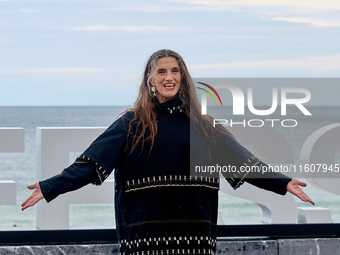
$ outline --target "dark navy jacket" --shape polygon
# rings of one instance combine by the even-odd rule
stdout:
[[[103,134],[99,136],[77,160],[60,174],[44,181],[40,182],[41,190],[48,203],[60,194],[77,189],[90,183],[100,185],[114,169],[115,173],[115,208],[117,232],[122,254],[213,254],[216,250],[216,229],[218,202],[219,179],[202,175],[192,175],[190,165],[190,158],[196,158],[200,164],[230,164],[239,167],[245,164],[252,165],[257,164],[261,167],[261,162],[229,136],[219,136],[215,150],[208,149],[208,142],[200,134],[199,130],[194,128],[181,106],[180,101],[176,99],[165,103],[157,105],[158,113],[157,121],[158,130],[151,153],[149,141],[130,153],[133,132],[127,136],[128,127],[132,117],[132,113],[125,114],[112,124]],[[236,189],[245,180],[256,186],[282,194],[286,194],[286,187],[290,179],[275,173],[268,173],[265,179],[244,179],[245,175],[233,176],[226,176],[230,184]]]

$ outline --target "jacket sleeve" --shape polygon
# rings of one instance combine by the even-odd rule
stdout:
[[[61,194],[78,189],[90,183],[97,185],[101,185],[114,169],[119,167],[120,160],[124,152],[127,134],[129,114],[126,114],[118,119],[97,138],[76,160],[72,165],[62,171],[62,173],[43,181],[39,182],[42,193],[47,202],[51,201]]]
[[[267,165],[261,162],[258,166],[259,170],[258,171],[260,172],[256,173],[249,173],[245,179],[245,182],[247,182],[259,188],[274,192],[278,194],[285,195],[287,191],[287,184],[293,179],[280,173],[272,172],[272,169],[269,168],[269,170],[264,172],[260,170],[265,166],[267,170],[268,169]]]
[[[235,189],[241,186],[245,181],[257,187],[274,192],[278,194],[285,195],[287,185],[291,178],[279,173],[272,172],[270,168],[268,171],[262,171],[263,166],[268,169],[268,166],[262,162],[250,152],[240,144],[231,136],[223,135],[217,139],[216,154],[218,159],[218,163],[229,167],[232,171],[226,173],[222,173],[231,186]],[[257,171],[251,172],[245,170],[249,169],[253,169],[257,169]]]
[[[74,163],[66,169],[64,169],[62,173],[52,177],[46,180],[39,182],[42,193],[46,201],[49,202],[56,198],[58,195],[78,189],[92,182],[97,176],[94,165],[92,164],[81,164]]]

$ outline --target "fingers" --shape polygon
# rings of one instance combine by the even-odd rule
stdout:
[[[32,204],[33,196],[32,198],[33,193],[29,198],[24,201],[21,206],[22,206],[22,211],[31,206],[32,206]],[[35,184],[29,185],[26,187],[31,190],[36,188],[36,182]]]
[[[312,203],[310,204],[314,205],[316,204],[310,199],[312,198],[309,198],[306,194],[306,197],[301,198],[303,197],[300,198],[302,201]]]
[[[28,185],[27,188],[31,190],[37,188],[37,184],[39,183],[36,183],[32,185]]]
[[[304,187],[308,186],[307,185],[306,183],[299,181],[298,180],[298,185]]]
[[[305,193],[304,192],[299,186],[304,187],[308,186],[307,185],[306,183],[299,181],[295,179],[293,179],[288,183],[287,188],[287,190],[291,193],[296,196],[300,199],[305,202],[308,202],[312,204],[312,205],[316,205],[315,204],[311,198]]]
[[[316,205],[315,204],[311,198],[301,190],[301,191],[303,194],[303,198],[301,198],[302,201],[311,203],[312,205]],[[298,185],[304,187],[308,186],[307,185],[306,183],[299,181],[298,180]]]
[[[36,204],[40,199],[35,198],[31,197],[29,197],[22,205],[22,211],[28,208],[29,207],[30,207]]]
[[[28,208],[29,207],[34,206],[37,202],[41,200],[41,198],[36,196],[31,196],[26,200],[25,200],[21,206],[22,206],[22,211]]]
[[[31,199],[31,197],[28,198],[28,199],[23,202],[21,206],[22,206],[22,211],[29,207],[29,202]]]
[[[30,197],[25,200],[22,204],[21,207],[22,205],[22,210],[23,210],[31,206],[32,206],[33,198],[31,195]]]
[[[35,184],[26,186],[30,189],[30,190],[35,189],[32,194],[32,195],[27,198],[22,204],[22,211],[28,208],[29,207],[33,206],[39,201],[43,198],[42,192],[41,192],[39,183],[35,183]]]
[[[302,201],[311,203],[312,205],[316,205],[315,204],[311,198],[305,193],[301,190],[301,194],[297,195]]]
[[[315,204],[310,197],[305,194],[305,200],[303,201],[311,203],[312,205],[316,205]]]
[[[315,204],[310,198],[307,202],[311,203],[314,207]]]

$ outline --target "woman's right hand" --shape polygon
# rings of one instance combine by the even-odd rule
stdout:
[[[31,196],[23,202],[21,206],[22,206],[22,210],[24,210],[29,207],[33,206],[39,201],[42,199],[43,199],[43,195],[41,191],[39,183],[35,183],[35,184],[27,186],[28,189],[33,190],[34,188],[34,190]]]

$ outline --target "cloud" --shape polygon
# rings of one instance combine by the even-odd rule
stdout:
[[[228,39],[256,39],[263,38],[263,36],[257,35],[217,35],[215,36],[209,36],[209,38]]]
[[[71,30],[82,31],[106,31],[111,30],[131,32],[159,32],[173,30],[179,31],[180,30],[184,30],[184,28],[182,27],[175,27],[155,26],[106,26],[100,25],[98,26],[90,26],[80,27],[70,28]]]
[[[77,67],[72,67],[70,68],[42,68],[41,70],[42,72],[53,73],[83,73],[104,72],[108,70],[106,69],[95,68]]]
[[[12,68],[0,68],[0,73],[7,74],[67,74],[88,73],[93,73],[104,72],[111,71],[107,69],[95,68],[79,67],[59,68],[18,68],[14,67]]]
[[[330,56],[313,56],[304,58],[294,59],[287,59],[265,60],[244,61],[228,62],[211,64],[193,65],[189,65],[190,71],[212,70],[231,69],[236,70],[234,69],[241,70],[270,69],[303,70],[326,71],[340,70],[340,54]]]
[[[322,0],[324,1],[316,0],[237,0],[232,1],[212,0],[169,0],[169,1],[185,3],[199,5],[216,6],[225,7],[238,5],[257,6],[261,6],[265,5],[270,6],[288,6],[308,8],[319,9],[327,9],[331,10],[340,9],[340,1],[334,0]]]
[[[242,13],[252,14],[260,19],[265,19],[270,20],[304,24],[315,27],[340,27],[340,1],[330,0],[319,1],[315,0],[237,0],[229,1],[217,0],[167,0],[171,2],[179,2],[190,6],[201,7],[206,7],[208,11],[211,8],[219,9],[219,11]]]
[[[23,9],[18,9],[17,12],[24,13],[34,13],[41,12],[41,10],[35,9],[25,9],[21,8]]]
[[[331,22],[333,23],[329,22],[323,21],[310,18],[306,18],[290,17],[276,17],[272,19],[278,21],[283,21],[290,22],[307,24],[312,26],[319,27],[340,27],[340,21],[337,22],[339,23]]]
[[[211,11],[224,11],[217,7],[204,5],[204,6],[195,5],[183,6],[177,6],[169,5],[165,7],[163,6],[165,5],[158,5],[152,4],[146,5],[146,3],[139,5],[137,3],[133,5],[126,5],[118,7],[102,8],[98,10],[111,11],[116,11],[137,12],[142,12],[161,13],[168,12],[189,11],[204,11],[202,12]]]

